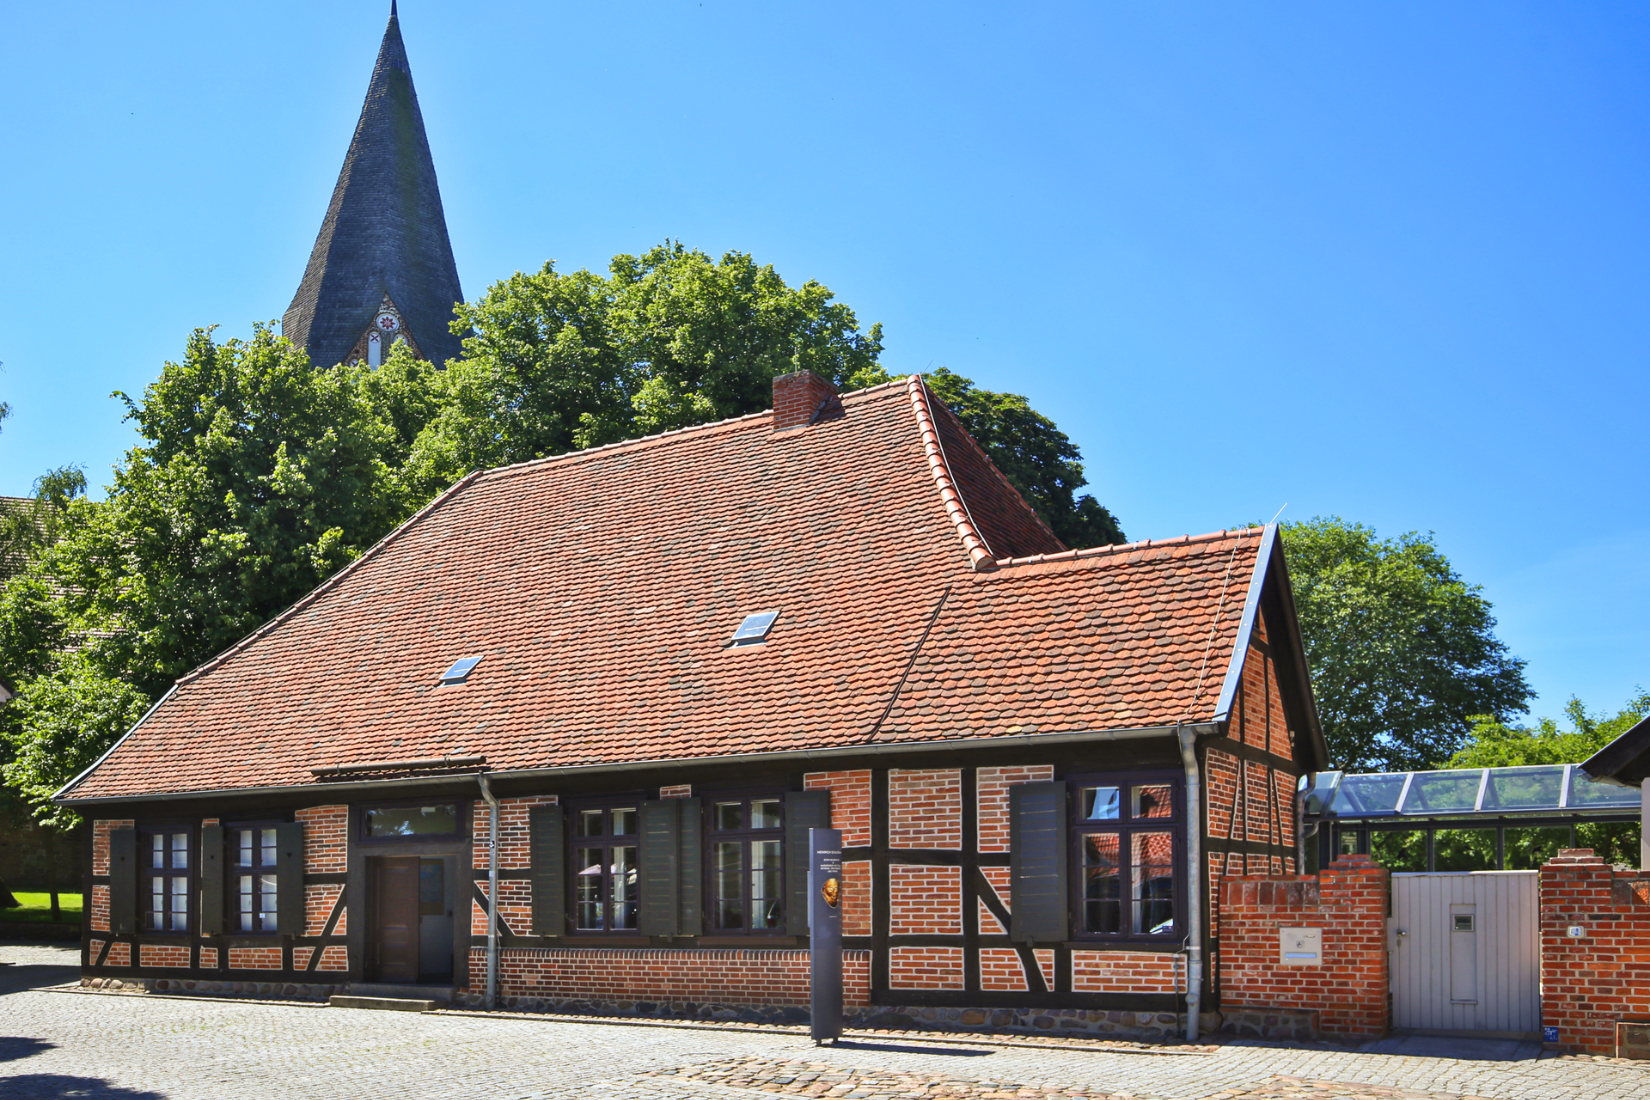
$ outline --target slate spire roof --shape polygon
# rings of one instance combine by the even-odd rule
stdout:
[[[437,181],[395,9],[394,3],[360,117],[302,281],[283,319],[283,334],[307,349],[314,365],[328,366],[343,360],[371,325],[386,295],[394,302],[416,347],[437,364],[459,355],[461,342],[448,330],[454,304],[463,298],[449,240]]]

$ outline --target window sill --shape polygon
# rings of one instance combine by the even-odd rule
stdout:
[[[629,935],[596,933],[594,934],[578,934],[556,938],[556,945],[568,947],[609,947],[613,946],[632,947],[643,947],[651,945],[649,938],[638,933]]]
[[[725,935],[701,936],[697,938],[696,945],[703,947],[794,947],[800,944],[800,938],[793,936],[754,933],[746,935]]]
[[[1171,938],[1088,939],[1067,941],[1061,945],[1067,949],[1091,951],[1099,950],[1140,951],[1179,953],[1183,937]]]

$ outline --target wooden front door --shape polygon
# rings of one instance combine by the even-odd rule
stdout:
[[[419,857],[383,857],[375,859],[373,950],[372,954],[376,981],[416,983],[419,978],[420,951]]]

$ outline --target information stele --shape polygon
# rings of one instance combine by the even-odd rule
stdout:
[[[809,864],[810,1002],[811,1036],[817,1045],[841,1036],[843,1022],[843,990],[841,941],[842,919],[841,830],[810,828],[809,833]]]

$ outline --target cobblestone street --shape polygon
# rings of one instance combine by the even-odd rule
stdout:
[[[1167,1100],[1413,1100],[1437,1097],[1490,1097],[1511,1100],[1636,1100],[1650,1094],[1650,1065],[1553,1058],[1500,1060],[1413,1055],[1391,1040],[1373,1050],[1228,1044],[1206,1053],[1141,1054],[1097,1051],[1074,1044],[1051,1049],[977,1042],[930,1043],[911,1035],[858,1032],[838,1047],[816,1048],[801,1034],[731,1029],[698,1029],[335,1009],[310,1005],[62,992],[49,988],[76,980],[76,951],[57,947],[0,945],[0,983],[0,1098],[20,1100],[67,1097],[190,1100],[306,1098],[613,1098],[811,1096],[953,1100],[1121,1096]]]

